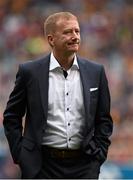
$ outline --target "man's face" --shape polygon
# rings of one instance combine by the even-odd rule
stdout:
[[[55,33],[53,33],[52,38],[53,51],[57,52],[59,51],[63,53],[63,54],[68,53],[74,53],[78,51],[80,42],[80,30],[79,25],[76,19],[73,18],[69,20],[64,19],[60,19],[57,24],[56,26]]]

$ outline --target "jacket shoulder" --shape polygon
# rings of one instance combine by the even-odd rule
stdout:
[[[104,66],[103,65],[92,60],[79,57],[78,56],[78,60],[83,66],[84,64],[84,67],[88,69],[88,68],[92,70],[96,70],[94,71],[98,70],[98,71],[104,68]]]
[[[37,68],[43,64],[47,64],[49,61],[49,55],[36,59],[25,62],[19,65],[20,69],[24,71],[29,71],[36,70],[36,68]]]

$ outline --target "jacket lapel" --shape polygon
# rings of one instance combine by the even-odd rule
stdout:
[[[86,64],[85,60],[79,59],[78,57],[77,62],[78,60],[80,74],[83,88],[83,95],[84,101],[85,113],[86,123],[88,127],[88,123],[89,121],[87,120],[91,118],[89,118],[90,114],[90,91],[91,79],[92,79],[94,78],[90,76],[92,76],[86,65]],[[87,129],[86,127],[85,129]]]
[[[49,67],[50,59],[50,55],[46,56],[40,63],[39,75],[38,79],[39,77],[39,82],[40,92],[42,104],[44,112],[45,118],[46,119],[47,119],[48,103],[48,88],[49,84],[48,81],[49,83],[48,79],[49,81],[48,75],[49,77]]]

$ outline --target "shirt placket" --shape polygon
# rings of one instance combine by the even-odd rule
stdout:
[[[71,141],[71,134],[70,131],[71,133],[71,129],[70,114],[71,108],[70,95],[71,91],[70,93],[70,80],[69,75],[65,80],[65,117],[66,129],[67,143],[68,149],[70,147]]]

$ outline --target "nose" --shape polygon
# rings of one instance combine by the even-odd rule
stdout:
[[[80,38],[80,34],[75,31],[73,31],[72,36],[72,40],[78,39],[79,41]]]
[[[75,31],[73,31],[73,37],[79,37],[79,33],[78,33]]]

